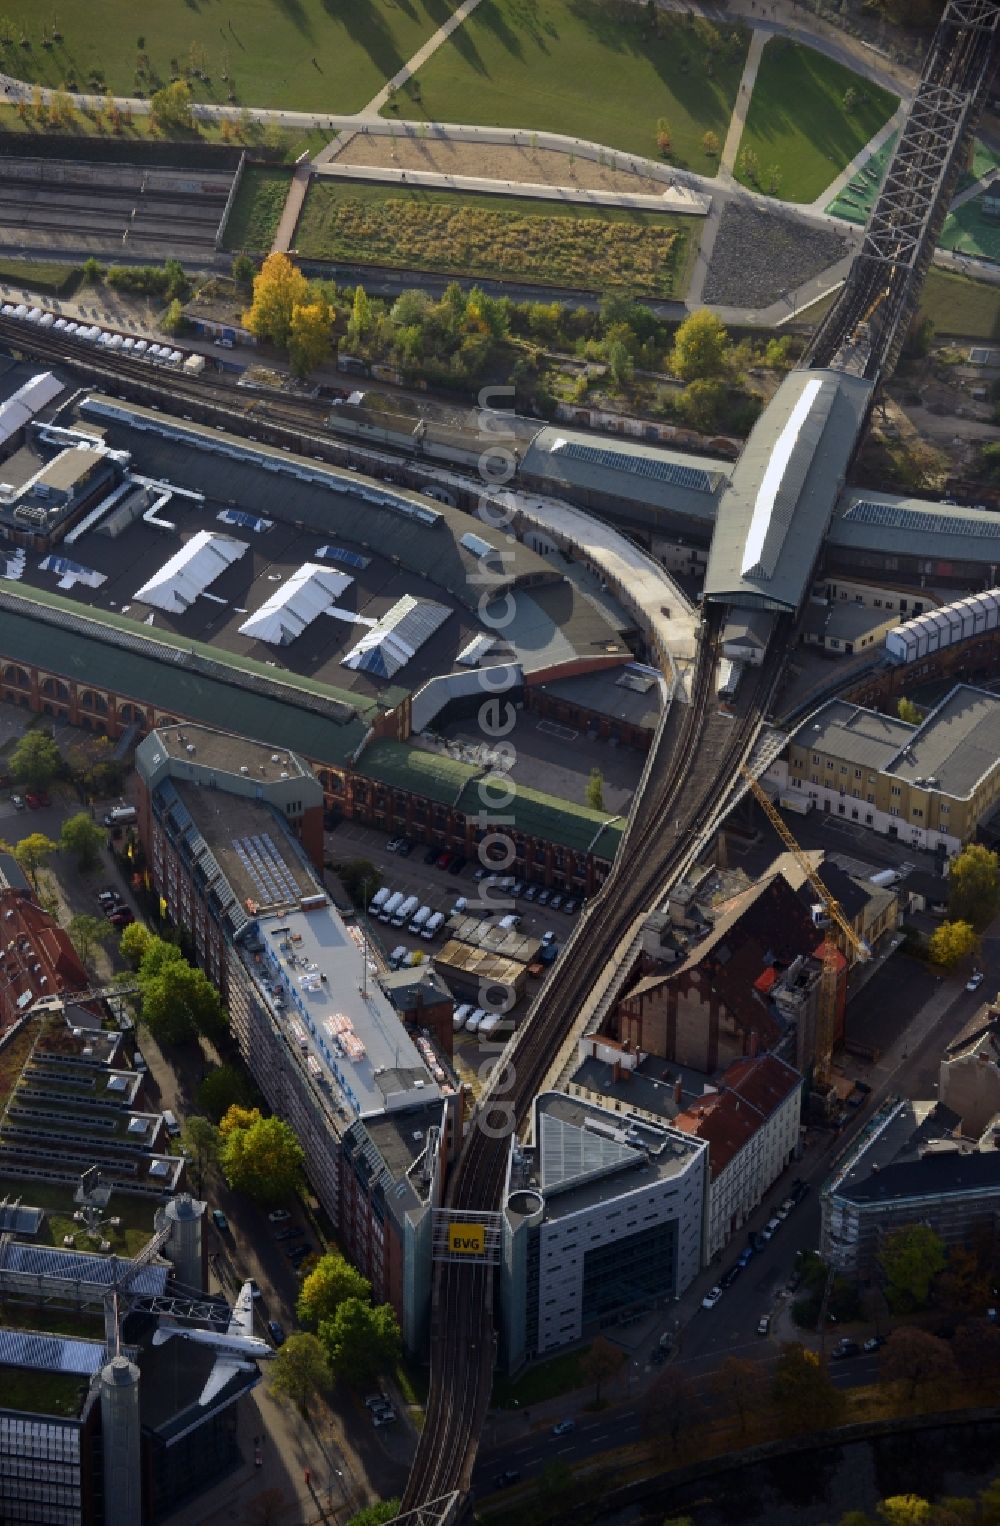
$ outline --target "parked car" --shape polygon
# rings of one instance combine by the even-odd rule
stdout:
[[[29,809],[35,810],[39,808],[42,802],[37,794],[33,792],[26,792],[24,799]]]
[[[282,1209],[276,1209],[268,1213],[268,1219],[271,1224],[281,1224],[291,1219],[292,1215],[288,1210]]]
[[[275,1346],[279,1347],[284,1344],[286,1337],[283,1327],[279,1321],[270,1319],[267,1323],[267,1327]]]
[[[524,900],[529,903],[534,902],[538,899],[539,887],[533,884],[529,884],[524,891]]]
[[[985,977],[983,971],[975,971],[966,983],[966,990],[971,992],[978,990]]]
[[[550,907],[554,912],[560,910],[563,904],[563,896],[558,893],[551,896],[549,903]]]
[[[451,853],[447,851],[440,853],[436,861],[436,867],[442,870],[447,870],[450,866],[452,859]]]
[[[872,1353],[878,1351],[885,1343],[885,1337],[879,1336],[873,1336],[864,1342],[862,1350],[866,1353]]]
[[[14,793],[11,796],[11,801],[17,811],[23,811],[25,808],[25,800],[20,794]]]
[[[397,850],[400,857],[409,857],[413,850],[413,844],[408,838],[404,837],[399,839],[400,845]]]
[[[543,965],[546,965],[554,963],[559,953],[559,946],[553,942],[545,945],[540,951],[539,957]]]
[[[116,927],[123,927],[132,923],[135,919],[131,910],[123,906],[110,914],[108,919],[111,924]]]
[[[749,1264],[752,1259],[754,1253],[753,1249],[748,1246],[741,1252],[736,1264],[740,1270],[745,1269]]]
[[[385,1410],[371,1411],[372,1424],[376,1428],[395,1422],[397,1417],[394,1410],[389,1409]]]
[[[562,909],[565,915],[572,915],[576,914],[579,908],[579,903],[575,898],[571,897],[564,901]]]
[[[228,1232],[229,1227],[227,1218],[222,1210],[217,1208],[212,1210],[212,1219],[218,1229],[222,1232]]]
[[[575,1420],[568,1418],[559,1422],[552,1427],[551,1434],[557,1438],[575,1431],[576,1427]]]
[[[743,1268],[739,1261],[724,1273],[720,1279],[720,1287],[724,1290],[729,1288],[738,1278]]]
[[[801,1179],[797,1179],[793,1184],[791,1190],[791,1195],[797,1204],[809,1193],[809,1184]]]
[[[769,1241],[781,1226],[781,1219],[776,1216],[772,1216],[761,1233],[763,1238]]]
[[[546,930],[541,936],[541,941],[544,946],[555,941],[556,933],[551,930]]]
[[[398,852],[402,839],[398,837],[393,837],[387,841],[386,845],[387,851],[394,853]]]
[[[844,1337],[837,1344],[834,1348],[831,1354],[834,1359],[841,1359],[853,1357],[860,1354],[861,1348],[857,1341]]]
[[[538,892],[536,899],[538,904],[542,906],[548,905],[551,898],[551,891],[546,887],[542,887]]]
[[[522,1474],[516,1469],[507,1469],[498,1475],[495,1481],[495,1487],[500,1490],[520,1481]]]
[[[467,898],[463,896],[459,896],[456,900],[451,908],[450,915],[458,915],[466,911],[468,903]]]
[[[363,1401],[364,1405],[370,1409],[375,1409],[387,1407],[391,1407],[392,1402],[389,1395],[382,1391],[377,1391],[366,1396]]]
[[[717,1285],[709,1290],[702,1300],[702,1307],[708,1309],[714,1308],[721,1299],[723,1295],[723,1290],[721,1286]]]
[[[756,1330],[757,1336],[765,1337],[769,1334],[770,1322],[770,1316],[766,1315],[760,1318],[757,1324]]]
[[[782,1220],[786,1219],[795,1207],[795,1200],[790,1197],[785,1199],[776,1211],[777,1217]]]

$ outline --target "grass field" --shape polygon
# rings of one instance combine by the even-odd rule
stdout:
[[[952,251],[984,258],[1000,264],[1000,217],[986,215],[983,209],[983,195],[969,200],[955,211],[949,213],[945,220],[939,240],[939,246]]]
[[[295,246],[302,258],[519,280],[596,290],[614,287],[662,298],[681,295],[686,286],[695,238],[689,220],[657,213],[431,191],[391,189],[378,185],[313,180],[295,234]]]
[[[495,1406],[501,1408],[523,1407],[548,1400],[581,1387],[585,1381],[581,1365],[590,1350],[589,1346],[564,1353],[531,1367],[513,1381],[498,1373],[494,1382],[492,1401]]]
[[[75,290],[80,276],[80,267],[52,262],[11,258],[0,258],[0,282],[25,287],[31,290],[54,295],[66,295]]]
[[[13,22],[14,42],[0,51],[0,69],[16,76],[56,86],[73,77],[81,90],[90,90],[93,72],[116,94],[133,95],[141,87],[145,94],[193,65],[209,78],[193,81],[197,99],[225,102],[232,90],[241,104],[344,113],[358,111],[453,12],[454,0],[253,0],[162,0],[138,8],[131,0],[89,0],[88,4],[40,7],[35,0],[10,0],[3,11]],[[51,34],[56,18],[62,41],[43,48],[43,34]],[[22,34],[31,47],[20,46]]]
[[[20,1198],[25,1204],[44,1209],[45,1213],[35,1244],[61,1246],[65,1235],[72,1234],[79,1236],[79,1248],[96,1248],[96,1242],[90,1240],[73,1219],[75,1208],[72,1186],[4,1176],[0,1181],[0,1197]],[[153,1217],[156,1206],[152,1200],[132,1196],[113,1190],[108,1213],[121,1218],[121,1225],[116,1228],[106,1225],[104,1234],[111,1244],[111,1254],[132,1258],[146,1244],[153,1232]]]
[[[973,280],[958,273],[932,268],[926,278],[920,304],[919,319],[930,318],[938,334],[989,340],[1000,340],[1000,286]]]
[[[804,203],[814,200],[894,113],[899,99],[818,52],[782,39],[772,39],[764,49],[737,158],[737,173],[746,185],[754,184],[741,170],[739,162],[745,148],[755,152],[762,172],[776,165],[782,174],[778,195],[785,200]],[[846,89],[853,88],[860,97],[850,112],[843,107]]]
[[[416,95],[411,82],[382,114],[408,117],[553,131],[656,158],[657,119],[667,119],[673,140],[672,162],[706,175],[715,175],[719,160],[705,152],[701,140],[708,129],[724,142],[746,55],[748,35],[727,25],[721,32],[700,19],[660,15],[655,35],[649,30],[644,7],[634,6],[635,22],[623,21],[617,12],[596,0],[483,0],[479,7],[418,72]]]
[[[290,172],[279,168],[251,166],[245,169],[225,230],[225,248],[235,251],[246,250],[256,252],[269,252],[278,226],[290,184]]]

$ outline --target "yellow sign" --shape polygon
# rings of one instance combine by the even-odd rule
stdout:
[[[448,1244],[450,1252],[461,1254],[484,1254],[486,1235],[485,1226],[476,1224],[454,1223],[449,1225]]]

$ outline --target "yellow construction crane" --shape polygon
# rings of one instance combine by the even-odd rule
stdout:
[[[748,768],[740,767],[742,776],[787,849],[791,853],[822,904],[827,917],[822,954],[823,967],[817,1018],[814,1088],[820,1091],[827,1090],[830,1080],[832,1056],[835,1035],[839,953],[834,933],[836,926],[857,960],[868,960],[871,952],[866,942],[860,937],[847,919],[839,903],[827,888],[763,788]]]

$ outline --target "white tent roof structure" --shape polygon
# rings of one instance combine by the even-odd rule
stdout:
[[[342,666],[367,672],[377,677],[391,678],[413,657],[415,653],[445,621],[452,612],[448,607],[434,601],[418,599],[404,594],[358,642],[342,660]]]
[[[321,614],[327,610],[353,581],[352,577],[306,562],[277,589],[239,628],[241,635],[281,646],[289,645]]]
[[[184,613],[198,597],[234,562],[244,555],[248,548],[247,544],[217,533],[203,530],[197,533],[136,592],[135,599],[170,613]]]
[[[17,391],[0,404],[0,444],[4,443],[20,430],[31,417],[59,395],[64,389],[63,383],[49,372],[35,374]]]

